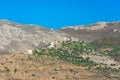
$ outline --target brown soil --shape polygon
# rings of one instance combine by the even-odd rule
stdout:
[[[87,68],[85,67],[77,66],[70,64],[67,63],[62,61],[55,58],[54,58],[47,56],[39,56],[39,57],[34,55],[20,54],[12,54],[8,55],[0,55],[0,80],[119,80],[120,78],[119,74],[114,74],[108,75],[110,76],[91,70],[87,70]]]

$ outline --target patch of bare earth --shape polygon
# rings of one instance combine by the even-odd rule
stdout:
[[[39,56],[23,54],[11,54],[9,55],[0,55],[0,80],[119,80],[120,78],[108,78],[103,74],[99,73],[95,71],[86,70],[88,69],[86,67],[76,66],[62,61],[52,57],[48,56]]]

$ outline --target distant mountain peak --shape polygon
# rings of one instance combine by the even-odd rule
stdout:
[[[0,25],[5,25],[14,24],[18,24],[16,23],[6,19],[0,19]]]
[[[72,26],[68,26],[61,29],[63,29],[70,28],[76,30],[97,30],[102,29],[108,26],[107,25],[108,22],[96,22],[98,23],[87,25],[82,25]]]
[[[86,25],[70,26],[62,28],[61,31],[63,31],[65,33],[69,34],[69,35],[74,37],[74,36],[80,39],[81,40],[90,41],[91,39],[91,41],[107,37],[119,37],[120,35],[120,21],[116,21],[118,22],[98,22],[94,24]]]
[[[71,26],[67,26],[60,29],[68,29],[68,28],[76,30],[101,30],[107,27],[111,27],[110,26],[112,23],[115,27],[115,25],[119,25],[120,23],[120,21],[116,21],[118,22],[99,22],[87,25],[81,25]]]

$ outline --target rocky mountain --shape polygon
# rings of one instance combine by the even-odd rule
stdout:
[[[6,20],[0,20],[0,54],[7,54],[5,55],[0,55],[0,62],[1,60],[0,69],[0,80],[40,80],[38,79],[45,80],[69,80],[120,80],[120,22],[101,22],[89,25],[71,26],[66,27],[59,30],[48,29],[38,25],[27,25],[13,22]],[[18,53],[25,53],[23,54],[16,54]],[[14,54],[9,54],[12,53]]]
[[[84,25],[72,26],[65,27],[60,30],[60,31],[64,31],[63,32],[68,34],[74,37],[80,38],[78,39],[81,40],[89,41],[98,40],[106,38],[116,38],[120,37],[120,22],[99,22],[97,23],[88,25]]]
[[[3,53],[19,53],[26,52],[28,50],[32,50],[36,48],[41,48],[39,47],[47,46],[49,44],[53,41],[59,40],[59,41],[63,40],[65,36],[67,36],[66,34],[60,31],[55,31],[47,28],[41,27],[43,26],[33,25],[26,25],[13,22],[6,20],[0,20],[0,51],[1,55]]]
[[[68,40],[72,39],[73,40],[77,40],[90,41],[99,40],[103,39],[107,41],[111,39],[113,39],[113,42],[116,41],[116,37],[118,42],[119,40],[120,42],[120,22],[111,22],[113,23],[107,22],[99,22],[94,24],[86,25],[74,26],[70,26],[63,28],[62,28],[59,30],[54,30],[47,28],[41,27],[43,26],[28,24],[22,24],[13,22],[6,20],[0,20],[0,54],[4,53],[20,53],[27,52],[29,50],[33,50],[37,48],[46,47],[52,42],[59,41]],[[105,39],[106,38],[108,39]]]

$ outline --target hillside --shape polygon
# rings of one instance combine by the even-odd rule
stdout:
[[[101,22],[85,26],[84,25],[80,26],[71,26],[63,28],[59,30],[54,30],[46,28],[41,26],[35,25],[22,24],[13,22],[6,20],[0,20],[0,72],[0,80],[120,80],[120,22],[111,22],[113,23],[105,22]]]
[[[42,27],[42,26],[33,25],[29,25],[21,24],[13,22],[6,20],[0,20],[0,54],[11,53],[23,53],[28,51],[29,50],[35,50],[33,49],[38,48],[49,45],[52,41],[61,40],[63,40],[65,36],[67,36],[66,34],[61,32],[62,31],[54,31],[50,29]]]
[[[98,22],[98,23],[87,25],[69,26],[61,29],[62,32],[63,30],[63,32],[68,34],[74,37],[76,37],[80,39],[78,40],[89,41],[100,40],[106,38],[106,37],[109,38],[114,37],[115,38],[120,37],[120,22]]]
[[[98,41],[103,41],[107,40],[107,41],[119,44],[120,42],[120,22],[110,22],[112,23],[106,22],[101,22],[94,24],[87,25],[85,26],[72,26],[63,28],[59,30],[54,30],[42,27],[42,26],[35,25],[31,24],[31,25],[17,23],[6,20],[0,20],[0,54],[11,53],[21,53],[28,52],[28,50],[35,50],[37,48],[43,47],[47,46],[46,47],[52,42],[67,40],[71,39],[74,40],[91,41],[97,40]],[[107,39],[108,37],[108,41]]]
[[[78,66],[67,63],[52,57],[43,55],[43,56],[28,55],[22,54],[11,54],[9,55],[0,55],[0,80],[119,80],[120,78],[120,77],[118,72],[111,71],[113,72],[104,72],[108,70],[102,71],[93,70],[92,68]],[[107,69],[106,67],[105,69]],[[108,69],[109,71],[109,68]]]

